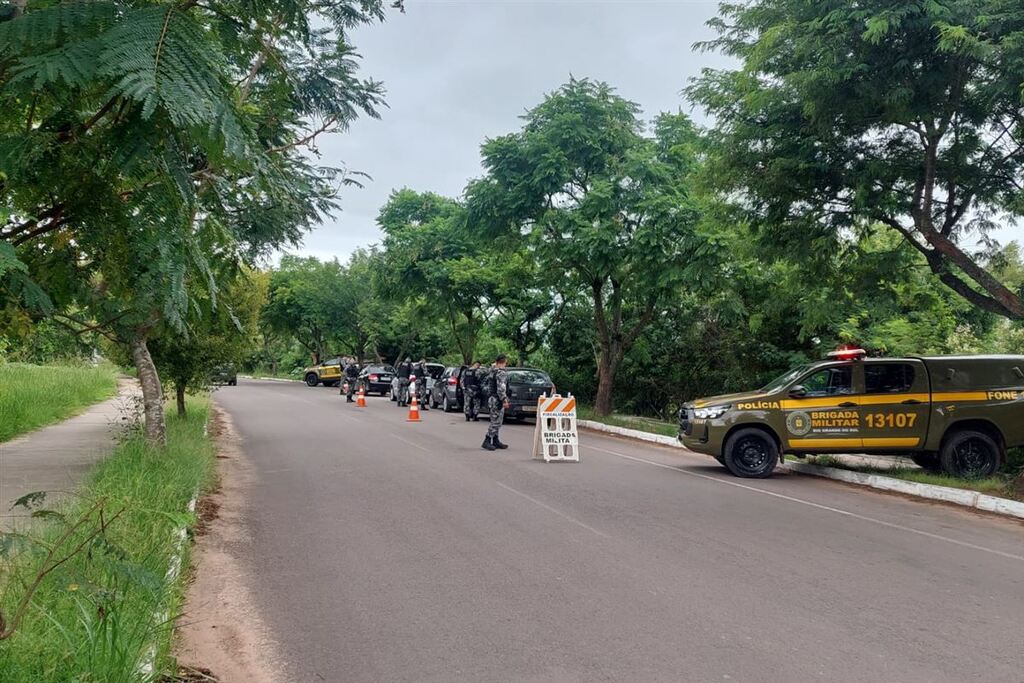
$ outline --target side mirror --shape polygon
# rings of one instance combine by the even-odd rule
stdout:
[[[807,391],[805,387],[801,385],[796,385],[789,390],[788,395],[793,398],[801,398],[806,397]]]

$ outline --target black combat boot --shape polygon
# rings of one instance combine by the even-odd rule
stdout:
[[[471,417],[469,414],[465,414],[465,420],[468,421],[466,422],[471,421]]]
[[[503,450],[508,448],[509,446],[499,441],[497,436],[492,438],[492,443],[494,448]]]
[[[492,451],[496,450],[496,446],[494,446],[490,437],[485,437],[485,438],[481,447],[485,450]]]

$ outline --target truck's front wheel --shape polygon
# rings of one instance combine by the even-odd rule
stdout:
[[[990,477],[998,471],[1002,463],[1002,453],[998,444],[988,435],[982,432],[971,430],[963,430],[950,435],[946,440],[940,453],[940,461],[943,472],[953,476],[970,479]]]
[[[723,463],[734,476],[745,478],[764,478],[769,476],[776,467],[779,456],[779,449],[773,438],[768,433],[756,428],[745,428],[737,431],[729,437],[725,445],[723,456]]]

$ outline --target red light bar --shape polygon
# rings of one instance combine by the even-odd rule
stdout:
[[[835,360],[850,360],[863,358],[867,355],[865,349],[855,348],[844,348],[827,353],[827,358]]]

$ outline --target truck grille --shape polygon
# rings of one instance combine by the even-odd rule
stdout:
[[[687,436],[692,436],[693,430],[693,426],[692,422],[694,418],[694,410],[691,408],[687,408],[680,412],[680,429],[683,434]]]

